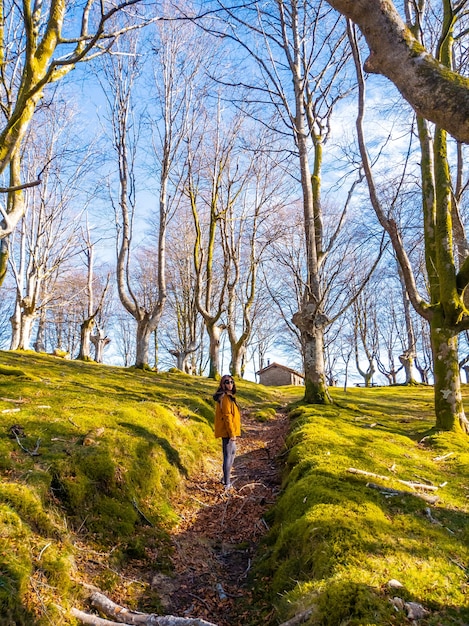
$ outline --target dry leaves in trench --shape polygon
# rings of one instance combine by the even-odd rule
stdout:
[[[152,585],[160,593],[166,613],[175,615],[202,618],[221,626],[231,626],[254,622],[250,591],[247,585],[247,577],[257,545],[268,528],[263,516],[272,505],[278,494],[280,482],[280,463],[278,458],[284,447],[285,436],[288,428],[288,418],[281,414],[268,422],[258,423],[245,414],[243,418],[243,434],[237,441],[237,453],[234,465],[234,489],[226,494],[221,481],[221,442],[219,459],[214,460],[213,469],[186,484],[191,505],[180,511],[182,521],[173,536],[174,551],[173,558],[174,574],[170,577],[155,574]]]

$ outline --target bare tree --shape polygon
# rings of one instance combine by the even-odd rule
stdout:
[[[421,154],[420,163],[422,186],[422,216],[425,247],[426,272],[428,283],[428,295],[422,296],[417,286],[415,275],[403,241],[402,229],[392,213],[388,214],[383,210],[374,182],[364,137],[363,124],[365,99],[365,84],[362,74],[358,47],[351,27],[350,37],[354,47],[354,55],[359,83],[359,112],[357,120],[358,139],[372,203],[381,224],[388,234],[400,265],[407,292],[414,308],[430,325],[433,357],[436,426],[445,430],[461,430],[469,433],[469,423],[465,415],[461,394],[457,342],[457,334],[469,327],[469,319],[463,295],[469,281],[469,256],[459,266],[453,247],[452,192],[451,172],[447,156],[447,139],[445,130],[437,126],[432,139],[427,122],[422,117],[417,118]],[[445,13],[443,22],[440,26],[440,38],[436,45],[436,56],[448,67],[451,63],[454,39],[454,30],[457,16],[449,2],[444,5]],[[413,5],[415,12],[414,32],[422,33],[423,14]],[[409,8],[409,19],[413,15]]]
[[[324,288],[328,281],[323,281],[324,267],[344,226],[349,199],[344,204],[343,211],[337,215],[334,227],[327,235],[324,229],[325,209],[323,198],[322,170],[326,144],[330,136],[331,120],[336,104],[347,94],[350,87],[346,71],[348,55],[345,33],[345,23],[323,3],[304,0],[280,0],[270,4],[256,3],[231,8],[225,3],[219,2],[228,14],[232,27],[224,36],[229,36],[245,50],[255,62],[260,76],[256,82],[241,81],[258,97],[257,105],[269,103],[275,110],[282,123],[282,134],[292,140],[299,170],[297,177],[301,186],[306,263],[303,281],[304,286],[298,310],[292,318],[301,335],[305,376],[305,400],[314,403],[330,403],[331,399],[328,393],[324,359],[324,335],[331,321],[326,312],[326,295]]]
[[[222,332],[226,329],[226,323],[221,319],[226,307],[226,297],[230,274],[230,264],[228,252],[223,243],[223,224],[232,206],[238,199],[245,181],[239,179],[235,164],[235,148],[241,122],[239,117],[228,123],[228,129],[224,129],[220,102],[218,101],[214,125],[210,127],[208,117],[205,118],[206,127],[204,133],[198,135],[199,144],[188,144],[186,193],[191,207],[194,224],[195,234],[193,255],[196,280],[196,305],[203,318],[209,339],[209,377],[214,378],[220,374],[220,340]]]
[[[69,132],[72,115],[51,105],[44,113],[42,126],[36,125],[36,133],[28,135],[27,150],[21,159],[24,165],[32,169],[45,160],[49,163],[43,170],[42,184],[26,191],[26,213],[21,221],[21,228],[12,236],[11,245],[12,252],[11,263],[17,286],[17,305],[12,321],[13,327],[11,348],[29,349],[32,327],[41,308],[47,306],[48,294],[45,286],[52,284],[48,279],[57,273],[79,249],[78,237],[79,216],[72,206],[80,194],[79,185],[90,164],[90,151],[79,152],[76,136]],[[72,143],[75,147],[74,158],[70,158]]]
[[[62,79],[77,64],[106,51],[124,30],[145,24],[143,15],[138,16],[137,9],[140,0],[125,0],[119,4],[105,8],[103,4],[91,0],[82,7],[68,6],[65,0],[53,0],[47,3],[18,3],[8,0],[2,7],[2,26],[0,36],[0,92],[2,119],[0,126],[0,173],[10,168],[9,187],[0,189],[3,193],[8,192],[8,199],[5,205],[0,202],[0,240],[10,235],[25,212],[24,189],[37,184],[39,179],[23,181],[21,174],[21,152],[23,140],[31,124],[37,106],[47,86]],[[125,10],[129,16],[132,12],[138,21],[123,27],[108,27],[113,18]],[[0,280],[4,275],[8,246],[2,244],[0,250]],[[43,162],[27,172],[29,178],[31,171],[42,172]]]
[[[120,301],[126,310],[136,321],[136,345],[135,366],[140,368],[149,367],[149,346],[150,338],[157,326],[161,315],[166,297],[164,278],[164,246],[166,227],[166,217],[160,201],[160,212],[163,211],[163,219],[160,223],[162,248],[158,253],[160,262],[158,266],[161,279],[156,300],[139,301],[136,290],[139,286],[133,284],[131,273],[131,264],[133,225],[136,207],[136,180],[135,163],[139,129],[140,124],[134,117],[134,92],[135,82],[141,71],[141,60],[138,51],[139,41],[135,33],[120,39],[118,46],[120,54],[108,57],[103,65],[107,88],[105,92],[111,117],[114,150],[116,155],[119,175],[119,195],[115,208],[117,231],[117,284]]]
[[[94,269],[94,245],[91,240],[91,235],[87,224],[86,229],[83,233],[84,245],[83,253],[85,258],[87,273],[86,296],[87,307],[86,308],[86,315],[81,325],[80,342],[80,347],[77,359],[86,361],[91,359],[91,342],[95,347],[95,360],[101,364],[103,357],[103,351],[105,347],[110,341],[105,334],[103,329],[96,326],[96,321],[103,308],[105,300],[110,284],[110,272],[108,274],[105,286],[101,290],[97,305],[95,307],[95,292],[100,283],[95,280]],[[96,333],[93,337],[92,333],[94,328],[96,328]]]
[[[364,380],[364,386],[369,388],[376,370],[376,362],[378,351],[378,336],[377,331],[376,308],[374,300],[368,297],[369,295],[364,290],[355,300],[352,307],[353,313],[353,331],[355,351],[355,362],[358,372]],[[366,368],[362,366],[361,356],[364,356],[366,360]]]

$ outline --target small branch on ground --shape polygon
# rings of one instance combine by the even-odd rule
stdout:
[[[138,504],[135,498],[133,498],[132,503],[134,507],[137,512],[142,518],[149,526],[154,527],[154,525],[144,514],[140,509],[138,506]]]
[[[16,428],[12,427],[11,427],[10,431],[14,436],[19,446],[23,451],[31,456],[40,456],[40,453],[38,451],[41,440],[40,438],[37,439],[36,446],[34,450],[30,450],[23,446],[19,438],[18,432]]]
[[[422,499],[431,504],[437,503],[441,499],[437,496],[432,496],[425,494],[421,494],[417,492],[413,492],[389,488],[369,482],[365,484],[368,487],[380,491],[383,495],[388,496],[401,496],[401,495],[418,497],[418,498]]]
[[[90,597],[92,605],[109,617],[113,617],[116,621],[105,619],[73,608],[70,613],[84,624],[95,626],[114,626],[117,624],[124,624],[136,626],[217,626],[216,624],[197,618],[187,618],[168,615],[160,616],[132,611],[115,603],[100,592],[94,592]]]
[[[296,615],[292,618],[286,622],[283,623],[279,626],[296,626],[305,622],[309,619],[314,612],[316,608],[310,608],[303,612]]]
[[[431,484],[425,484],[402,480],[392,477],[381,475],[366,471],[353,468],[348,468],[347,472],[362,475],[370,477],[378,478],[382,480],[388,480],[392,479],[413,489],[418,489],[434,491],[438,490],[438,487]]]

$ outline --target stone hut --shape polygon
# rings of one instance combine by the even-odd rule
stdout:
[[[259,376],[259,383],[268,386],[296,385],[300,386],[304,384],[304,376],[292,369],[283,365],[274,362],[255,373]]]

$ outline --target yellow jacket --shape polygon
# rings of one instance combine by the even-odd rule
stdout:
[[[234,397],[224,393],[216,403],[214,427],[215,431],[215,437],[227,437],[232,438],[241,435],[241,421],[239,408]]]

